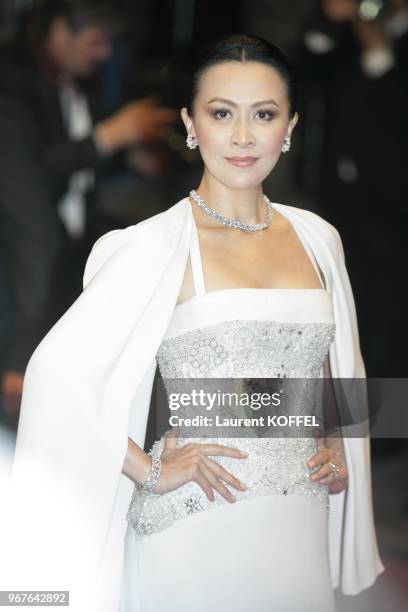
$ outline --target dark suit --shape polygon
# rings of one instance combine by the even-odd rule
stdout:
[[[408,98],[408,33],[394,41],[395,65],[379,77],[369,77],[361,68],[361,47],[350,28],[331,28],[326,24],[326,34],[332,35],[335,45],[327,53],[313,54],[303,46],[299,63],[303,97],[300,127],[303,132],[303,149],[301,153],[302,185],[315,191],[321,198],[323,216],[336,225],[343,238],[347,262],[356,299],[363,352],[369,376],[381,377],[406,376],[408,371],[406,352],[408,337],[404,318],[408,303],[404,277],[407,254],[406,233],[408,225],[408,208],[406,204],[408,189],[408,175],[406,168],[408,141],[408,124],[406,118]],[[317,24],[313,29],[325,30]]]
[[[36,62],[25,43],[3,53],[0,65],[0,238],[7,257],[12,293],[14,319],[10,346],[4,367],[23,372],[32,352],[45,333],[76,295],[66,296],[59,306],[51,299],[56,283],[62,274],[61,263],[78,250],[73,246],[58,215],[57,202],[67,189],[69,177],[77,170],[99,168],[103,162],[91,136],[75,142],[70,141],[64,129],[57,82],[41,63]],[[95,107],[90,96],[90,109],[95,115]]]

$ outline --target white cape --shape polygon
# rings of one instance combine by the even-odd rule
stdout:
[[[155,354],[167,328],[177,299],[186,266],[194,221],[189,199],[185,198],[166,211],[128,228],[109,232],[95,243],[85,269],[83,293],[48,333],[33,354],[26,371],[12,482],[13,487],[10,548],[7,553],[9,584],[1,588],[70,589],[71,609],[78,611],[118,612],[127,509],[134,484],[121,473],[129,436],[143,448],[155,367]],[[330,560],[333,589],[339,585],[343,593],[354,594],[371,585],[384,568],[379,557],[373,520],[369,444],[369,438],[345,438],[344,444],[349,476],[348,490],[330,497]],[[333,299],[336,333],[330,352],[331,371],[334,378],[365,378],[365,371],[360,351],[354,302],[345,264],[341,241],[335,228],[314,213],[290,206],[275,204],[276,209],[289,220],[314,254]]]

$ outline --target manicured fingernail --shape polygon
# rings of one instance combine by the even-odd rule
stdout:
[[[244,483],[240,482],[240,486],[244,489],[247,489],[247,487]]]
[[[241,455],[246,457],[250,454],[248,452],[240,450],[241,451],[239,451]]]
[[[231,500],[232,502],[236,502],[236,500],[235,496],[231,495]]]
[[[315,465],[316,464],[312,461],[309,461],[308,464],[309,467],[314,467]]]

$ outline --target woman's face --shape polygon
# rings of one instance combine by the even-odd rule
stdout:
[[[290,134],[298,119],[297,113],[289,122],[288,112],[289,106],[286,83],[277,70],[259,62],[249,62],[245,63],[228,61],[208,68],[201,77],[194,105],[194,116],[190,117],[184,107],[181,112],[188,133],[196,137],[207,172],[224,185],[236,189],[245,189],[257,186],[267,177],[277,163],[285,137]]]

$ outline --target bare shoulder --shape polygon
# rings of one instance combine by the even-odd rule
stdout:
[[[342,241],[339,233],[336,227],[321,215],[311,210],[286,204],[278,204],[279,210],[274,210],[284,216],[287,211],[289,219],[286,219],[290,224],[289,218],[293,217],[297,218],[305,223],[319,233],[320,237],[326,242],[330,249],[344,256]]]
[[[287,218],[279,211],[275,208],[273,212],[273,225],[276,230],[283,233],[289,233],[292,229],[292,225],[288,218]]]

